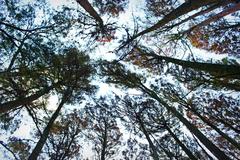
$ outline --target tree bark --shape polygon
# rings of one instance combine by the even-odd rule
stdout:
[[[40,138],[32,152],[29,157],[28,160],[37,160],[38,156],[39,156],[44,145],[45,144],[49,134],[51,128],[59,114],[61,109],[68,99],[69,97],[69,93],[65,93],[63,96],[61,101],[58,107],[52,116],[44,130]]]
[[[102,19],[96,11],[88,1],[89,0],[76,0],[85,10],[87,12],[98,22],[99,22],[100,28],[103,28],[103,21]]]
[[[183,60],[173,58],[164,56],[161,56],[154,53],[146,53],[141,49],[138,47],[136,47],[136,50],[142,54],[147,56],[151,56],[155,59],[162,61],[163,60],[167,62],[167,63],[171,63],[179,65],[183,67],[184,68],[191,68],[195,70],[208,72],[209,73],[214,75],[215,74],[219,74],[219,73],[225,77],[230,78],[236,79],[240,79],[240,66],[236,65],[232,65],[216,64],[207,63],[199,62],[194,62]]]

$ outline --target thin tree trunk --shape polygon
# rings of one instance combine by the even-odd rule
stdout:
[[[49,134],[51,128],[59,114],[61,109],[68,99],[69,97],[69,93],[65,93],[63,96],[61,101],[58,107],[52,116],[44,130],[40,138],[32,152],[29,157],[28,160],[37,160],[38,156],[39,156],[44,145],[45,144]]]
[[[230,124],[224,120],[220,118],[218,118],[212,117],[215,119],[226,126],[227,126],[240,135],[240,129],[234,127]],[[239,91],[240,91],[240,90],[239,89]],[[237,125],[237,124],[236,123],[236,125]],[[239,124],[238,123],[238,125],[239,125]]]
[[[15,109],[20,106],[29,104],[35,100],[36,100],[42,96],[48,93],[53,89],[55,88],[56,84],[53,85],[48,87],[46,87],[38,91],[34,94],[27,97],[22,98],[7,102],[0,104],[0,113],[4,113],[9,111],[13,109]]]
[[[44,29],[48,29],[53,27],[54,25],[40,27],[38,28],[28,29],[24,29],[16,26],[12,24],[6,23],[2,21],[0,21],[0,24],[4,25],[13,29],[24,32],[32,32]]]
[[[15,153],[15,152],[10,149],[9,146],[2,141],[0,141],[0,144],[8,151],[12,154],[15,159],[16,160],[21,160],[19,159],[18,158]],[[5,152],[4,152],[5,154],[7,153]]]
[[[137,38],[143,35],[156,30],[162,27],[171,21],[172,21],[186,14],[203,6],[204,6],[217,3],[222,2],[222,0],[193,0],[195,1],[189,0],[178,7],[168,14],[162,19],[159,21],[154,25],[142,31],[135,35],[131,38],[126,41],[123,45],[119,47],[119,50],[123,48],[127,45],[129,44]]]
[[[96,11],[88,1],[89,0],[76,0],[85,10],[87,12],[98,22],[99,22],[100,28],[103,28],[103,21],[102,19]]]
[[[221,2],[218,0],[193,0],[195,1],[190,0],[189,1],[184,3],[174,10],[167,15],[161,20],[151,27],[144,30],[136,35],[136,37],[138,37],[145,34],[153,31],[163,26],[169,22],[175,19],[181,17],[179,16],[185,15],[185,14],[197,9],[203,6],[208,5],[214,3]]]
[[[213,5],[208,8],[198,12],[188,17],[177,23],[167,27],[168,28],[172,28],[180,25],[201,15],[209,13],[209,12],[214,10],[219,7],[224,6],[225,6],[230,3],[232,2],[230,1],[222,1]]]
[[[103,140],[101,154],[101,158],[99,159],[104,160],[105,160],[106,151],[107,143],[107,124],[105,120],[104,119],[105,126],[104,127],[104,131]]]
[[[145,128],[145,127],[139,115],[136,115],[136,117],[140,126],[140,127],[142,130],[142,131],[146,138],[149,144],[151,154],[154,160],[159,160],[157,150],[150,137],[146,129]]]
[[[162,105],[170,112],[176,117],[188,128],[190,132],[192,132],[211,153],[220,160],[230,160],[230,158],[222,151],[215,145],[205,136],[192,124],[184,117],[183,117],[181,113],[178,112],[175,108],[170,106],[164,101],[160,98],[158,96],[155,92],[151,90],[142,84],[139,87],[142,91],[146,93],[151,97],[155,99]]]
[[[212,22],[217,20],[225,16],[235,12],[239,10],[240,10],[240,3],[236,3],[236,4],[230,7],[215,15],[211,17],[196,25],[192,27],[183,33],[187,34],[191,33],[194,30],[199,28],[203,26],[205,26],[211,23]]]
[[[238,143],[233,139],[227,135],[214,125],[205,118],[195,110],[187,106],[186,107],[199,117],[202,121],[212,128],[230,143],[234,146],[240,150],[240,144]]]
[[[195,81],[199,84],[206,84],[210,85],[209,84],[214,86],[217,87],[224,87],[232,90],[239,91],[240,91],[240,85],[236,83],[238,82],[237,81],[235,82],[230,82],[230,83],[220,79],[220,78],[224,78],[224,76],[220,76],[215,78],[214,76],[212,79],[208,79],[201,77],[193,78],[191,79]],[[226,75],[225,77],[227,77]]]
[[[191,160],[197,160],[197,159],[187,147],[181,142],[178,138],[171,130],[167,125],[164,126],[170,134],[174,139],[181,147],[183,150],[188,156]]]

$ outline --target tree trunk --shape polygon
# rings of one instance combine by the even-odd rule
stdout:
[[[140,129],[141,127],[143,133],[145,136],[149,144],[151,154],[153,159],[155,160],[159,160],[157,150],[152,141],[146,129],[145,128],[145,127],[139,115],[136,115],[136,117],[140,126]]]
[[[45,144],[49,134],[51,128],[59,114],[61,109],[68,99],[69,97],[69,93],[65,93],[63,96],[61,101],[58,107],[52,116],[44,130],[40,138],[32,152],[29,157],[28,160],[37,160],[38,156],[39,156],[44,145]]]
[[[220,0],[197,0],[191,1],[193,0],[188,0],[188,1],[184,3],[174,10],[168,14],[161,20],[151,27],[146,29],[139,33],[135,36],[133,37],[138,37],[145,34],[153,31],[163,26],[169,22],[178,18],[181,16],[186,14],[203,6],[208,5],[214,3],[220,2]]]
[[[188,1],[184,3],[178,7],[168,14],[154,25],[153,26],[146,29],[133,36],[133,37],[128,40],[121,46],[118,48],[120,49],[124,48],[127,44],[129,44],[134,40],[139,37],[143,35],[156,30],[162,27],[171,21],[172,21],[186,14],[203,6],[204,6],[221,2],[224,0],[189,0]]]
[[[100,28],[103,28],[103,21],[102,19],[96,11],[88,1],[89,0],[76,0],[85,10],[87,12],[98,22],[99,22]]]
[[[176,117],[188,128],[190,132],[192,132],[209,151],[216,157],[220,160],[230,160],[230,158],[222,151],[215,145],[206,137],[192,124],[184,117],[183,117],[181,113],[178,112],[175,108],[170,106],[164,101],[160,98],[158,96],[155,92],[151,90],[142,84],[139,87],[142,91],[146,93],[151,97],[155,99],[162,105],[171,113]]]
[[[103,122],[105,123],[104,130],[103,140],[101,154],[101,158],[99,159],[104,160],[105,160],[106,151],[107,143],[107,125],[106,121]]]
[[[213,117],[215,118],[213,119],[215,119],[226,126],[227,126],[240,135],[240,130],[237,126],[236,128],[231,125],[231,124],[220,118]],[[240,91],[240,90],[239,89],[239,91]],[[237,125],[237,124],[236,123],[236,125]]]
[[[206,9],[200,11],[188,17],[177,23],[170,26],[167,26],[167,28],[172,28],[180,25],[199,16],[202,15],[206,14],[216,9],[217,8],[225,6],[230,3],[232,2],[229,1],[222,1],[220,2],[215,4]]]
[[[0,113],[4,113],[23,105],[26,105],[34,101],[35,100],[36,100],[42,96],[48,93],[53,89],[55,88],[56,84],[51,85],[53,86],[46,87],[38,91],[34,94],[27,97],[22,98],[7,102],[0,104]]]
[[[199,28],[203,26],[205,26],[211,23],[212,22],[217,20],[225,16],[235,12],[239,10],[240,10],[240,3],[236,3],[236,4],[230,7],[215,15],[211,17],[196,25],[192,27],[183,33],[187,34],[191,33],[194,30]]]
[[[194,62],[183,60],[173,58],[164,56],[161,56],[154,53],[146,53],[141,49],[138,47],[136,47],[136,50],[141,53],[140,54],[144,55],[151,56],[155,59],[162,61],[163,60],[167,62],[167,63],[171,63],[179,65],[183,67],[184,68],[191,68],[195,70],[208,72],[209,73],[214,75],[219,74],[220,74],[225,77],[236,79],[240,79],[240,66],[236,65],[232,65],[216,64],[207,63],[199,62]]]
[[[197,159],[187,147],[181,142],[178,138],[171,130],[166,124],[165,127],[170,134],[174,139],[181,147],[185,153],[186,153],[191,160],[197,160]]]
[[[223,132],[218,128],[210,122],[195,110],[189,107],[186,107],[190,110],[196,115],[205,123],[213,129],[218,133],[230,143],[238,149],[240,150],[240,146],[239,143],[238,143],[233,139]]]

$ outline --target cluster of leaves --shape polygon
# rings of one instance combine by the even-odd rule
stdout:
[[[205,49],[205,50],[219,54],[227,53],[230,54],[238,54],[239,50],[238,45],[234,45],[234,44],[238,43],[239,39],[237,35],[238,35],[239,31],[239,27],[235,26],[231,27],[227,24],[222,23],[217,26],[215,26],[211,29],[205,27],[200,29],[195,29],[188,37],[190,41],[193,46],[198,48]],[[229,45],[230,44],[231,44],[233,45]]]
[[[174,6],[177,2],[177,0],[150,0],[146,1],[146,11],[148,12],[154,16],[158,17],[162,17],[164,16],[174,9]]]
[[[77,156],[80,156],[80,148],[82,147],[81,142],[78,141],[79,138],[84,130],[88,126],[87,122],[84,118],[79,116],[79,112],[75,109],[72,113],[63,115],[60,120],[61,121],[56,121],[51,128],[51,132],[49,136],[49,145],[48,152],[49,156],[53,159],[60,159],[73,158]]]
[[[124,12],[127,7],[127,5],[129,2],[129,0],[95,0],[93,3],[93,5],[97,7],[99,9],[99,13],[102,14],[110,14],[112,16],[116,17],[122,12]]]

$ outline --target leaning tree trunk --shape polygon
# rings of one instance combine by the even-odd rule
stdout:
[[[53,84],[52,86],[46,87],[38,91],[34,94],[27,97],[21,98],[11,101],[0,104],[0,113],[4,113],[9,111],[13,109],[16,109],[17,107],[29,104],[35,100],[36,100],[42,96],[49,93],[51,90],[55,88],[57,84]]]
[[[165,125],[166,130],[167,130],[174,139],[180,146],[183,150],[188,156],[191,160],[197,160],[197,159],[192,153],[179,139],[167,125]]]
[[[28,160],[37,160],[38,156],[39,156],[44,145],[45,144],[53,124],[54,124],[54,122],[58,116],[60,112],[61,109],[66,102],[69,98],[69,94],[67,93],[66,92],[63,96],[63,97],[58,107],[52,116],[44,130],[40,138],[32,152],[29,157]]]
[[[87,12],[99,23],[101,29],[103,26],[103,21],[102,19],[96,11],[88,1],[89,0],[76,0],[85,10]]]
[[[158,96],[155,92],[151,90],[142,84],[141,85],[140,87],[139,87],[142,91],[146,93],[151,97],[155,99],[162,105],[171,113],[176,117],[188,128],[190,132],[192,132],[207,149],[216,157],[220,160],[230,160],[230,158],[222,151],[215,145],[203,134],[192,124],[184,117],[183,117],[181,113],[178,112],[175,108],[170,106],[164,101],[159,97]]]
[[[163,26],[169,22],[178,18],[181,16],[186,14],[203,6],[208,5],[214,3],[220,2],[220,0],[197,0],[191,1],[193,0],[188,0],[188,1],[184,3],[174,10],[168,14],[161,20],[151,27],[146,29],[139,33],[135,36],[133,37],[138,37],[145,34],[153,31],[157,29],[158,29]]]
[[[199,8],[207,5],[214,4],[221,2],[223,1],[221,0],[197,0],[191,1],[193,0],[188,0],[188,1],[184,3],[165,16],[159,21],[154,25],[140,32],[129,39],[121,46],[120,45],[119,50],[123,48],[127,45],[129,44],[137,38],[143,35],[156,30],[162,27],[168,23],[186,14]]]
[[[143,124],[142,120],[139,115],[136,115],[136,117],[140,126],[140,127],[142,130],[142,131],[146,138],[149,144],[151,154],[154,160],[159,160],[157,150],[150,137],[146,129],[145,128],[144,124]]]
[[[194,109],[190,107],[186,106],[186,107],[196,115],[205,123],[213,129],[220,135],[230,143],[238,149],[240,150],[240,144],[236,141],[223,132],[213,124],[210,122],[205,118],[198,112]]]
[[[205,26],[211,23],[212,22],[216,21],[221,18],[225,16],[235,12],[239,10],[240,10],[240,3],[236,3],[236,4],[230,7],[215,15],[211,17],[196,25],[192,27],[183,33],[187,34],[191,33],[194,30],[199,28],[203,26]]]
[[[240,79],[240,66],[236,65],[232,65],[216,64],[207,63],[199,62],[194,62],[183,60],[173,58],[164,56],[161,56],[154,53],[145,53],[141,48],[137,47],[135,47],[136,51],[143,55],[150,56],[157,60],[161,61],[163,60],[167,62],[167,63],[171,63],[179,65],[183,67],[184,68],[189,68],[200,71],[204,71],[213,75],[215,75],[219,74],[219,73],[225,77],[235,79]]]
[[[167,26],[167,28],[171,28],[171,29],[184,23],[197,17],[208,13],[216,9],[216,8],[223,7],[230,3],[230,1],[222,1],[220,2],[210,6],[209,7],[194,14],[186,18],[181,21],[170,26]]]

